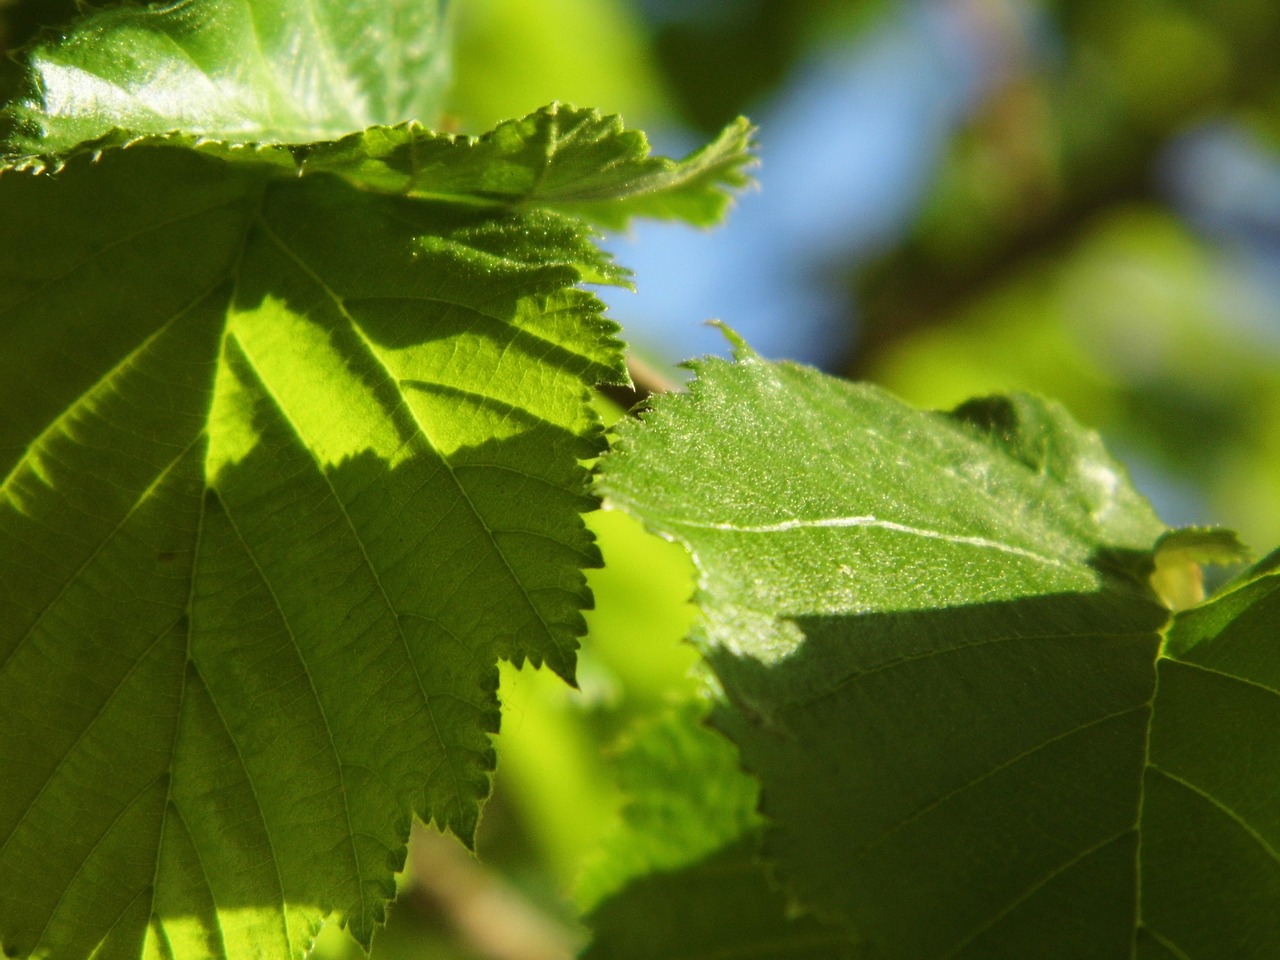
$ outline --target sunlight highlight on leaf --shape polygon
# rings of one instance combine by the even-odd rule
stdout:
[[[616,328],[581,283],[621,279],[583,222],[525,196],[471,202],[490,160],[470,142],[417,129],[409,142],[435,149],[443,198],[381,193],[356,161],[345,176],[300,166],[287,148],[241,149],[177,134],[98,144],[21,169],[0,172],[0,201],[14,225],[0,241],[0,402],[0,470],[0,761],[8,778],[0,799],[0,890],[0,937],[18,954],[141,956],[203,942],[215,957],[254,951],[301,957],[325,916],[366,944],[384,916],[415,814],[470,842],[490,783],[499,718],[497,661],[544,665],[571,682],[589,594],[581,571],[601,558],[579,515],[595,506],[583,463],[602,452],[604,434],[588,401],[590,386],[627,379]],[[598,125],[586,163],[629,163],[637,141],[612,120]],[[692,217],[723,207],[727,175],[659,187],[693,197]],[[557,157],[528,150],[512,161],[554,171]],[[553,108],[530,119],[533,127],[566,119]],[[625,207],[630,174],[611,181]]]
[[[242,142],[304,143],[335,138],[364,127],[415,120],[434,124],[446,80],[445,5],[439,0],[394,5],[374,0],[296,2],[292,0],[257,0],[251,3],[228,3],[217,0],[184,0],[164,6],[124,6],[92,12],[63,40],[42,45],[32,58],[29,97],[14,110],[27,144],[40,152],[55,153],[117,130],[157,134],[178,130],[208,138]]]

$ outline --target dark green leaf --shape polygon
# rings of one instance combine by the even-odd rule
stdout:
[[[1179,615],[1168,634],[1165,659],[1161,659],[1142,819],[1141,872],[1142,926],[1139,958],[1226,957],[1253,960],[1271,958],[1280,939],[1280,712],[1280,580],[1273,557],[1237,587]]]

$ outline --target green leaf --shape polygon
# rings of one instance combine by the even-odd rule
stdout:
[[[187,0],[164,7],[123,7],[89,15],[64,40],[38,47],[31,55],[30,94],[7,112],[14,129],[5,147],[17,166],[57,166],[80,145],[93,152],[142,140],[200,149],[229,159],[309,173],[331,172],[379,192],[498,208],[532,206],[564,212],[612,228],[623,228],[632,216],[677,219],[705,227],[720,222],[730,202],[728,190],[746,185],[753,129],[743,117],[730,124],[716,140],[679,162],[651,155],[644,133],[625,129],[619,117],[557,104],[503,124],[479,139],[432,132],[447,59],[440,0],[412,4],[308,2],[301,0]],[[291,148],[264,149],[261,144],[290,144]]]
[[[552,104],[524,118],[505,122],[479,139],[436,133],[414,123],[369,128],[335,140],[299,145],[246,145],[202,138],[183,133],[140,137],[128,131],[117,131],[72,148],[69,154],[31,154],[12,158],[12,168],[41,171],[60,167],[69,157],[84,153],[96,157],[109,149],[161,146],[193,150],[248,168],[257,167],[266,175],[332,174],[367,190],[495,212],[531,208],[556,211],[611,228],[623,228],[635,216],[682,220],[698,227],[719,223],[731,203],[730,190],[749,182],[742,170],[752,162],[751,127],[743,118],[728,126],[718,139],[681,161],[651,156],[643,133],[626,129],[618,116],[603,117],[596,111]],[[620,270],[595,271],[585,279],[616,283],[622,275]]]
[[[140,135],[180,131],[226,141],[303,143],[339,137],[353,130],[414,120],[434,124],[447,80],[448,48],[444,35],[444,0],[396,3],[379,0],[180,0],[165,6],[128,5],[95,12],[81,20],[64,39],[38,47],[30,56],[29,91],[12,113],[21,133],[19,152],[56,153],[121,128]]]
[[[726,739],[704,726],[709,707],[696,701],[683,704],[659,720],[639,724],[621,748],[615,762],[618,785],[627,799],[620,823],[597,859],[590,863],[578,884],[578,900],[590,909],[620,890],[629,882],[650,873],[675,871],[759,831],[764,823],[756,811],[759,789],[755,780],[740,771],[736,749]]]
[[[619,782],[628,795],[622,821],[580,883],[580,899],[593,908],[585,920],[596,935],[582,957],[619,960],[682,956],[749,956],[781,959],[853,957],[853,944],[845,929],[795,914],[756,856],[764,823],[756,812],[759,785],[739,770],[737,752],[729,742],[703,726],[707,705],[690,703],[664,718],[640,729],[618,759]]]
[[[611,228],[623,228],[633,216],[680,220],[703,227],[720,222],[731,201],[728,190],[749,182],[742,170],[751,163],[751,126],[742,117],[728,126],[716,140],[681,161],[652,156],[644,133],[625,129],[620,117],[554,103],[522,119],[505,122],[481,138],[445,137],[415,127],[375,128],[339,141],[294,152],[303,171],[332,172],[379,191],[429,199],[447,200],[497,208],[531,206],[559,211]]]
[[[1278,554],[1260,564],[1240,585],[1175,618],[1161,661],[1143,805],[1141,859],[1142,919],[1137,956],[1145,960],[1217,956],[1254,960],[1272,957],[1280,937],[1280,757],[1276,731],[1280,729],[1280,644],[1276,643],[1280,614],[1280,575],[1275,571]]]
[[[677,164],[656,157],[614,118],[554,106],[476,140],[432,133],[416,122],[351,130],[433,111],[440,63],[439,7],[190,0],[164,8],[125,8],[91,16],[66,40],[34,52],[35,93],[16,113],[22,128],[0,186],[8,227],[0,242],[0,601],[0,762],[8,778],[0,808],[0,890],[0,941],[18,955],[303,955],[324,916],[347,924],[364,945],[384,915],[414,813],[470,841],[495,759],[489,736],[498,729],[497,660],[544,662],[570,682],[588,593],[581,572],[600,557],[578,514],[594,506],[580,461],[600,453],[603,435],[585,399],[590,385],[627,379],[615,328],[579,284],[622,279],[569,208],[617,223],[665,204],[699,222],[720,209],[745,153]],[[313,57],[343,58],[327,73]]]
[[[87,951],[109,930],[130,950],[148,923],[174,943],[182,921],[230,951],[262,936],[297,954],[330,909],[366,942],[391,892],[412,811],[470,837],[494,758],[486,735],[497,730],[496,659],[545,661],[569,680],[586,592],[578,570],[599,560],[576,515],[591,506],[577,460],[599,453],[599,431],[584,401],[587,385],[625,379],[618,345],[597,301],[574,284],[619,276],[575,221],[549,212],[382,196],[331,176],[298,176],[271,151],[189,150],[167,138],[71,159],[56,177],[10,172],[0,178],[0,200],[11,219],[0,256],[0,362],[6,418],[0,426],[0,560],[7,615],[0,635],[0,742],[11,779],[0,821],[0,886],[25,892],[0,922],[20,953],[44,944]],[[469,142],[441,137],[434,162],[458,184],[484,177],[488,159]]]
[[[581,571],[600,558],[578,514],[594,506],[581,461],[599,454],[603,435],[586,399],[590,385],[627,380],[620,347],[598,301],[577,285],[622,279],[577,216],[621,224],[632,213],[686,216],[701,224],[723,209],[745,157],[746,125],[683,164],[648,156],[644,138],[593,112],[553,106],[474,141],[427,131],[442,77],[441,4],[192,1],[91,14],[66,39],[33,52],[31,95],[9,115],[18,125],[0,187],[8,228],[0,238],[0,677],[0,890],[0,944],[19,956],[302,956],[322,919],[331,915],[367,946],[392,894],[415,813],[470,841],[493,766],[498,660],[544,662],[571,683],[587,592]]]
[[[1153,545],[1164,529],[1099,442],[1054,404],[1023,396],[974,401],[949,414],[916,411],[871,386],[846,383],[794,365],[765,363],[741,348],[739,363],[703,362],[689,396],[661,397],[641,424],[625,424],[600,478],[606,502],[640,517],[657,532],[689,545],[699,570],[703,618],[697,639],[732,703],[715,721],[740,747],[744,765],[762,780],[762,811],[773,824],[765,847],[803,904],[851,923],[876,957],[928,960],[939,958],[1130,956],[1139,908],[1139,824],[1159,633],[1169,616],[1145,582]]]
[[[0,920],[7,948],[20,954],[88,955],[105,935],[115,956],[196,940],[216,955],[300,955],[330,910],[365,943],[384,912],[414,812],[470,840],[493,763],[498,658],[544,662],[570,681],[587,592],[579,568],[600,562],[578,513],[592,506],[579,460],[598,453],[602,434],[586,402],[588,384],[625,377],[614,328],[576,281],[605,267],[582,226],[550,212],[483,216],[458,207],[378,196],[331,177],[271,177],[186,150],[144,146],[71,161],[58,176],[0,175],[0,202],[14,226],[0,237],[0,588],[0,764],[6,772],[0,826]]]

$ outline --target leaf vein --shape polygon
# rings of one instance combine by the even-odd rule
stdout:
[[[988,538],[942,532],[881,519],[871,515],[806,519],[794,518],[766,524],[742,525],[725,522],[713,522],[674,518],[655,518],[674,525],[742,534],[768,534],[800,529],[815,529],[869,527],[952,543],[990,549],[1028,558],[1055,567],[1067,566],[1062,559],[1048,556],[1010,544]]]
[[[1115,711],[1080,724],[1046,739],[1002,761],[975,777],[956,787],[885,829],[857,855],[853,863],[861,862],[877,847],[906,827],[1004,770],[1008,769],[1055,744],[1113,720],[1148,708],[1149,704],[1144,703],[1137,706]]]
[[[942,647],[891,659],[854,673],[840,680],[834,687],[805,702],[815,702],[823,697],[829,696],[866,677],[879,673],[886,672],[918,662],[956,654],[961,654],[983,647],[1012,642],[1075,641],[1087,638],[1094,639],[1123,641],[1142,636],[1131,632],[1111,633],[1090,631],[1083,634],[1071,633],[1049,634],[1013,634],[987,638],[954,646]]]
[[[84,573],[154,491],[158,489],[175,466],[180,463],[202,438],[204,434],[197,434],[190,443],[162,468],[155,480],[144,489],[135,502],[121,519],[63,584],[58,591],[42,608],[33,622],[0,663],[0,673],[6,668],[23,644],[31,638],[49,612]]]
[[[315,684],[303,650],[289,621],[285,610],[265,571],[236,521],[228,504],[222,501],[224,515],[272,601],[301,665],[321,720],[324,726],[335,763],[348,837],[353,839],[354,831],[349,802],[349,793],[345,780],[344,761],[337,747],[332,728],[322,699]],[[361,886],[362,876],[359,853],[354,840],[350,839],[349,844],[354,864],[357,889]],[[363,897],[361,901],[363,919]]]
[[[448,459],[432,441],[424,425],[407,404],[416,433],[437,455],[462,500],[481,527],[493,550],[505,568],[510,579],[541,626],[545,635],[554,647],[563,654],[563,648],[541,611],[533,601],[522,581],[516,573],[508,558],[495,539],[491,529]],[[387,367],[381,354],[349,311],[343,298],[334,290],[263,220],[264,230],[286,255],[330,298],[373,360],[392,384],[397,384],[397,379]],[[370,564],[381,589],[381,581]],[[403,399],[403,393],[397,388],[396,393]],[[406,653],[413,659],[406,642]],[[417,666],[414,662],[414,673],[418,676]]]
[[[125,816],[149,791],[163,780],[165,775],[161,774],[144,785],[128,803],[124,805],[94,842],[88,847],[76,868],[68,878],[41,930],[33,942],[38,947],[48,930],[75,882],[93,855],[111,833],[116,826]],[[145,894],[146,890],[138,892],[141,896]],[[37,952],[33,948],[32,955]]]
[[[17,309],[47,290],[63,282],[72,274],[84,266],[113,249],[154,231],[158,231],[227,207],[231,207],[245,198],[237,196],[206,207],[184,213],[167,220],[151,223],[133,232],[117,237],[71,264],[61,273],[48,278],[36,288],[14,302],[0,308],[0,317]]]
[[[1139,925],[1138,930],[1143,931],[1160,946],[1166,950],[1178,960],[1194,960],[1191,956],[1166,937],[1158,933],[1148,924],[1143,923]]]
[[[217,902],[217,897],[202,855],[193,835],[181,811],[176,802],[172,802],[174,816],[190,842],[196,859],[196,865],[199,869],[214,909],[214,921],[216,928],[219,956],[223,960],[229,960]]]
[[[158,643],[167,636],[180,619],[180,618],[169,625],[154,638],[132,663],[107,697],[80,731],[73,743],[59,756],[32,799],[25,808],[9,834],[0,845],[1,855],[31,813],[36,810],[42,797],[61,769],[115,699],[117,695],[134,672],[146,659]]]
[[[262,802],[252,775],[239,744],[208,683],[205,679],[198,665],[193,663],[193,672],[208,696],[214,711],[231,745],[242,771],[259,815],[270,854],[269,859],[275,874],[281,905],[280,918],[285,939],[291,958],[294,953],[288,928],[287,917],[288,905],[275,846]]]
[[[1063,875],[1106,847],[1118,841],[1131,831],[1132,826],[1125,829],[1084,850],[1063,863],[1055,867],[1028,887],[1023,893],[1012,899],[1008,905],[961,940],[946,954],[939,960],[949,960],[971,945],[981,936],[1011,914],[1036,893],[1058,877]]]
[[[1194,661],[1181,659],[1174,657],[1164,658],[1167,662],[1190,668],[1215,677],[1253,688],[1276,697],[1280,699],[1280,690],[1252,679],[1223,671]]]
[[[1243,830],[1266,854],[1270,859],[1280,865],[1280,854],[1245,817],[1201,787],[1165,769],[1159,765],[1152,763],[1147,768],[1199,797]]]

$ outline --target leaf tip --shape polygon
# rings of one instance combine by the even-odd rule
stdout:
[[[734,359],[739,362],[752,361],[761,359],[760,355],[755,351],[737,331],[719,319],[707,320],[707,325],[717,328],[731,346]]]

